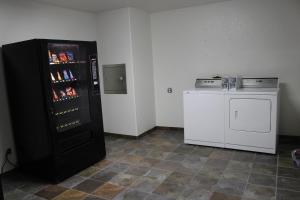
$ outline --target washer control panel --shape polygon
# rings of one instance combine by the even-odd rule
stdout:
[[[198,88],[222,88],[222,79],[196,79],[195,87]]]

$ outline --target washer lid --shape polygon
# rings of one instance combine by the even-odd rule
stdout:
[[[187,90],[182,93],[187,94],[203,93],[214,94],[212,93],[217,94],[225,94],[227,91],[227,89],[219,88],[197,88],[195,89]]]

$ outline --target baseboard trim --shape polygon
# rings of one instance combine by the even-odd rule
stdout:
[[[184,128],[178,127],[170,127],[160,126],[156,126],[156,129],[159,130],[181,130],[179,131],[184,130]]]
[[[140,138],[154,131],[155,130],[171,130],[184,131],[184,128],[180,127],[174,127],[160,126],[156,126],[151,129],[145,132],[138,136],[126,135],[114,133],[111,133],[105,132],[105,135],[117,136],[129,138]],[[279,133],[278,138],[279,140],[286,141],[293,141],[300,144],[300,136],[280,134]]]
[[[284,135],[279,135],[278,138],[281,144],[287,143],[290,144],[300,144],[300,136],[296,136],[292,135],[294,136]]]
[[[146,131],[138,136],[126,135],[115,133],[111,133],[105,132],[103,133],[107,136],[113,136],[113,137],[115,136],[124,138],[137,139],[144,137],[144,136],[149,134],[156,130],[168,130],[179,131],[183,131],[184,129],[185,128],[175,127],[170,127],[160,126],[156,126],[151,129],[147,131]]]
[[[125,135],[121,134],[113,133],[104,132],[105,136],[110,136],[115,137],[113,136],[118,137],[125,138],[134,139],[138,139],[145,136],[146,135],[150,134],[151,133],[155,130],[156,130],[156,127],[153,127],[153,128],[147,131],[146,131],[138,136],[129,135]]]

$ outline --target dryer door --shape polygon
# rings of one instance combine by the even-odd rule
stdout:
[[[259,151],[264,152],[273,153],[276,145],[277,117],[277,96],[269,95],[252,95],[234,94],[230,94],[225,96],[225,103],[226,107],[225,114],[225,142],[227,147],[248,150]]]
[[[232,130],[251,132],[256,132],[267,133],[271,131],[271,99],[243,98],[234,98],[229,100],[229,107],[230,111],[229,115],[230,121],[229,125]]]

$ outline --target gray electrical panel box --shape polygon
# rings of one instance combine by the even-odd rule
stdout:
[[[126,73],[125,64],[114,64],[110,65],[103,65],[103,71],[104,89],[104,93],[107,94],[127,94],[126,77]]]

